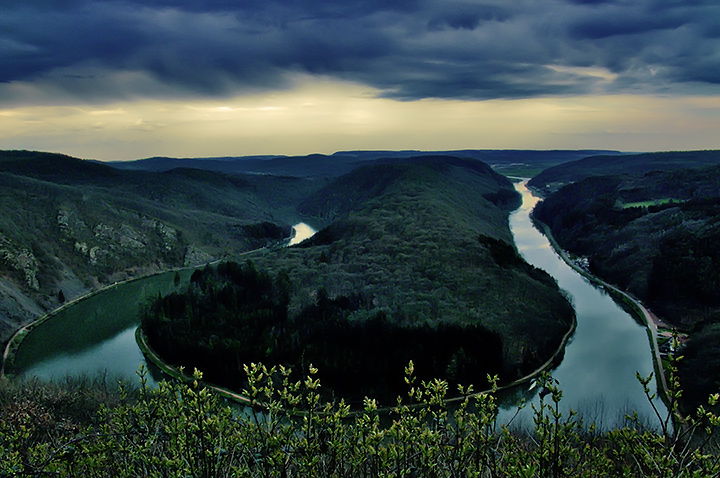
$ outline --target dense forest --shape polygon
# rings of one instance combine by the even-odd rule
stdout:
[[[510,183],[479,161],[445,157],[411,158],[401,153],[339,177],[332,157],[313,158],[328,167],[322,179],[231,174],[191,169],[121,171],[71,157],[29,152],[0,152],[0,293],[0,317],[24,321],[8,304],[38,300],[38,313],[80,293],[116,279],[176,265],[201,263],[268,245],[241,263],[226,261],[196,270],[188,287],[147,304],[142,325],[153,347],[169,362],[196,370],[192,377],[148,388],[141,369],[141,387],[123,383],[117,390],[103,378],[66,379],[60,383],[0,379],[0,476],[385,476],[539,476],[720,476],[719,447],[715,434],[720,420],[710,411],[720,397],[714,395],[697,414],[691,409],[720,388],[720,315],[717,241],[720,237],[720,168],[589,178],[566,187],[540,205],[535,216],[550,225],[563,247],[588,258],[591,271],[630,290],[692,337],[678,365],[684,389],[670,376],[669,415],[649,424],[629,417],[624,427],[601,433],[573,413],[561,413],[562,390],[547,374],[538,378],[539,396],[530,425],[499,424],[495,394],[470,394],[488,386],[488,372],[506,383],[534,369],[554,351],[573,322],[573,310],[551,277],[523,261],[514,248],[506,219],[519,200]],[[302,218],[322,228],[314,237],[296,246],[281,247],[292,221]],[[203,386],[207,381],[223,384],[247,397],[251,404],[240,413]],[[650,378],[639,378],[648,398]],[[678,398],[685,400],[683,416],[678,415]],[[298,168],[302,161],[272,166]],[[359,153],[348,164],[369,159]]]
[[[174,267],[204,264],[219,259],[232,259],[249,250],[280,242],[289,235],[291,225],[309,218],[299,213],[297,206],[334,178],[365,165],[406,161],[423,153],[416,151],[347,151],[329,155],[210,158],[150,158],[144,160],[106,163],[72,157],[64,154],[19,150],[0,150],[0,343],[6,341],[14,331],[66,302],[115,282]],[[534,170],[599,152],[595,151],[513,151],[466,150],[453,152],[453,156],[484,160],[498,167],[516,170],[523,167]],[[316,226],[326,225],[323,219],[316,217],[310,221]]]
[[[447,323],[397,326],[381,310],[363,320],[350,320],[351,315],[367,305],[359,294],[330,298],[324,288],[319,290],[313,304],[307,306],[291,319],[288,315],[289,292],[294,288],[285,272],[272,277],[265,271],[258,271],[249,260],[244,266],[231,262],[195,272],[187,291],[160,298],[151,305],[143,320],[143,327],[157,352],[170,362],[202,370],[209,381],[236,388],[244,379],[243,365],[260,361],[283,365],[299,371],[308,369],[311,365],[320,369],[326,389],[359,403],[368,394],[389,403],[403,390],[402,371],[408,360],[413,359],[424,380],[439,376],[447,377],[452,386],[473,383],[487,388],[487,375],[504,375],[501,337],[479,325],[466,325]]]
[[[720,166],[705,168],[649,173],[637,176],[607,176],[591,177],[564,187],[539,204],[534,213],[537,219],[549,225],[559,244],[576,255],[588,258],[591,272],[627,290],[645,302],[660,317],[680,330],[692,333],[679,369],[690,406],[697,405],[708,394],[720,388],[720,353],[718,329],[720,322],[720,254],[717,245],[720,240]]]
[[[179,266],[200,265],[220,259],[232,259],[247,251],[281,241],[289,235],[291,225],[309,218],[299,213],[297,206],[334,178],[365,165],[405,161],[424,154],[418,151],[345,151],[329,155],[202,158],[158,158],[121,162],[102,162],[72,157],[64,154],[21,150],[0,150],[0,343],[5,342],[14,331],[67,302],[115,282]],[[599,152],[595,151],[524,151],[462,150],[447,154],[487,162],[504,171],[537,170]],[[315,217],[310,221],[316,226],[326,225],[323,219]]]
[[[555,352],[573,323],[574,312],[551,277],[521,260],[512,244],[507,215],[520,201],[509,181],[478,161],[434,157],[363,167],[327,185],[300,207],[305,214],[323,218],[329,224],[312,238],[294,247],[257,252],[245,266],[227,264],[198,273],[185,293],[157,300],[143,321],[151,345],[171,362],[197,368],[226,385],[237,384],[243,362],[281,363],[302,371],[311,364],[321,369],[328,388],[355,398],[370,394],[384,398],[396,395],[392,383],[401,383],[397,374],[410,359],[417,363],[417,373],[424,378],[440,376],[454,383],[485,384],[488,372],[508,382],[533,370]]]

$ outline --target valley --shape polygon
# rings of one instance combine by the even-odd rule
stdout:
[[[602,288],[595,287],[560,258],[537,228],[543,204],[559,207],[552,195],[539,204],[522,182],[514,185],[478,160],[433,155],[413,158],[388,158],[336,177],[308,180],[310,187],[283,206],[284,223],[257,217],[234,228],[243,233],[243,252],[159,274],[121,281],[62,308],[12,343],[9,376],[0,389],[0,399],[11,424],[20,419],[15,407],[40,407],[54,417],[68,416],[65,406],[77,411],[69,419],[80,432],[106,426],[104,416],[122,428],[118,437],[138,437],[164,447],[144,452],[137,463],[170,455],[168,445],[185,432],[171,427],[193,416],[194,406],[236,439],[241,429],[276,440],[280,426],[301,440],[314,436],[305,425],[329,426],[343,437],[363,433],[369,423],[383,436],[378,449],[389,450],[406,440],[396,435],[415,422],[408,438],[416,448],[420,436],[477,433],[457,423],[483,423],[485,438],[503,446],[501,468],[523,453],[523,442],[546,431],[552,416],[564,421],[563,429],[552,432],[562,440],[572,437],[567,449],[583,462],[613,456],[604,466],[637,466],[633,449],[620,456],[613,453],[629,440],[658,457],[664,453],[654,440],[677,440],[674,428],[655,428],[674,409],[675,397],[666,403],[654,394],[653,357],[646,329]],[[569,202],[565,187],[556,193],[565,207],[593,208],[593,200],[606,205],[605,215],[579,216],[605,219],[616,212],[639,217],[673,208],[697,215],[698,203],[680,188],[670,190],[662,184],[679,185],[679,177],[692,178],[704,198],[700,205],[711,205],[714,177],[706,170],[650,174],[661,181],[656,186],[623,176],[621,192],[607,208],[613,194],[592,190]],[[114,438],[71,438],[83,449],[80,465],[96,468],[103,449],[118,449]],[[243,408],[242,425],[222,418],[236,413],[216,400],[222,395],[271,410],[269,426],[254,407]],[[20,451],[45,446],[42,437],[18,441],[11,428],[0,432],[0,442]],[[491,386],[478,375],[495,372],[502,387],[495,392],[468,395],[467,383]],[[141,389],[120,388],[119,401],[108,389],[106,380],[133,381],[141,366]],[[706,411],[678,433],[694,435],[715,417]],[[300,220],[318,228],[314,235],[289,245]],[[146,418],[170,437],[158,441],[137,427]],[[606,177],[577,181],[572,188],[619,184]],[[153,355],[153,360],[172,367],[171,380],[144,358]],[[6,280],[29,283],[15,263]],[[52,466],[73,466],[65,455],[51,456]],[[256,446],[258,437],[246,437],[230,447]],[[146,406],[163,413],[162,424],[142,411]],[[142,316],[143,348],[136,348],[136,329]],[[699,469],[713,469],[712,454],[695,466]],[[207,370],[189,377],[177,371],[182,367]],[[702,442],[689,450],[714,450],[715,442]],[[442,423],[451,413],[454,420],[436,429],[425,422]],[[704,333],[691,334],[685,354]],[[267,369],[255,359],[278,363],[280,368]],[[219,435],[191,450],[215,446]],[[98,225],[98,237],[118,239]],[[318,448],[312,459],[333,460]],[[217,172],[200,172],[205,185]],[[485,443],[473,449],[478,453],[491,452]],[[218,396],[216,383],[232,390]],[[191,230],[180,229],[182,238],[195,237]],[[391,417],[394,425],[385,427],[382,417]],[[50,434],[61,433],[57,425],[50,424]],[[292,375],[284,364],[305,375]],[[493,431],[512,422],[513,429]],[[715,350],[704,342],[703,354]],[[40,383],[24,372],[43,377]],[[237,463],[234,455],[221,463]],[[433,441],[432,451],[445,446]],[[211,420],[197,422],[212,428]],[[34,419],[25,420],[36,431]]]
[[[253,255],[253,265],[274,275],[284,273],[293,286],[287,302],[287,317],[301,317],[318,304],[318,292],[328,304],[357,303],[334,310],[354,325],[380,315],[403,330],[442,324],[478,325],[498,336],[501,346],[499,375],[509,381],[533,368],[554,348],[564,329],[553,312],[558,329],[532,325],[517,316],[543,321],[542,314],[518,313],[525,306],[537,311],[539,302],[519,303],[517,297],[550,297],[545,293],[513,292],[513,287],[524,287],[518,277],[540,278],[540,271],[528,266],[504,245],[512,241],[506,217],[518,202],[499,180],[478,161],[447,156],[408,157],[402,154],[374,160],[363,155],[362,166],[342,175],[325,171],[325,176],[277,177],[270,174],[239,174],[178,168],[164,171],[109,170],[103,165],[60,156],[65,168],[52,164],[59,158],[41,153],[9,152],[3,177],[32,186],[65,207],[56,209],[57,232],[85,262],[74,271],[61,261],[62,247],[54,262],[86,280],[74,289],[56,280],[54,293],[44,294],[49,288],[42,268],[53,261],[32,261],[40,241],[23,250],[6,238],[7,282],[22,292],[27,318],[6,314],[20,324],[42,314],[43,310],[108,283],[164,269],[236,258],[252,248],[271,246]],[[713,198],[717,182],[712,168],[698,172],[677,169],[677,155],[671,157],[676,172],[646,174],[644,180],[625,178],[611,207],[601,207],[637,217],[696,204],[698,198]],[[290,224],[307,217],[321,229],[315,237],[288,249],[278,247],[291,237]],[[573,189],[589,181],[596,189],[577,200],[558,194],[558,204],[581,206],[589,201],[611,201],[596,188],[616,184],[612,180],[591,178],[572,185]],[[642,286],[619,285],[644,298],[642,270],[648,259],[633,253],[634,280]],[[554,196],[539,206],[536,217],[549,224],[563,246],[576,253],[544,210],[554,205]],[[73,213],[78,195],[104,208],[94,216]],[[713,162],[712,152],[685,153],[679,157],[699,159],[703,164]],[[116,271],[111,264],[112,254],[137,265]],[[601,270],[597,257],[589,261],[592,271],[612,282],[619,282]],[[612,167],[627,168],[619,158],[638,164],[635,155],[620,155],[613,160]],[[45,159],[30,169],[17,156]],[[657,233],[623,233],[619,237],[657,237]],[[453,254],[457,251],[475,251],[475,259]],[[187,225],[190,217],[201,225],[202,233]],[[143,185],[161,178],[161,182],[146,192]],[[547,335],[528,337],[527,331],[544,330]],[[152,241],[142,227],[155,231],[157,242]],[[522,265],[509,281],[501,276]],[[689,184],[692,188],[668,188],[668,184]],[[703,331],[697,338],[711,340],[712,333]],[[668,164],[667,155],[658,154],[659,164]],[[446,355],[456,361],[461,347]],[[582,233],[585,241],[601,235]],[[180,243],[172,257],[172,239]],[[562,212],[552,215],[556,221],[565,216]],[[696,323],[713,325],[712,319]],[[567,159],[569,170],[577,166]],[[141,222],[132,223],[133,213]],[[441,369],[450,370],[448,361]]]
[[[13,151],[0,153],[0,338],[4,343],[14,330],[70,300],[118,281],[178,267],[203,264],[222,258],[233,258],[245,251],[287,240],[292,227],[300,218],[292,205],[319,187],[319,182],[307,179],[267,176],[237,176],[182,168],[166,172],[124,172],[106,165],[55,154]]]
[[[658,161],[639,167],[638,158],[627,156],[627,165],[619,159],[607,165],[604,176],[589,175],[550,194],[536,209],[535,217],[548,225],[559,244],[585,264],[590,272],[639,299],[670,327],[682,334],[684,359],[679,363],[681,382],[685,391],[683,400],[688,410],[704,404],[708,395],[720,387],[717,377],[720,370],[720,348],[718,344],[718,324],[720,320],[720,283],[718,276],[720,261],[717,251],[719,223],[718,202],[720,198],[720,155],[713,151],[645,156]],[[543,191],[553,180],[548,172],[531,180],[530,184]]]

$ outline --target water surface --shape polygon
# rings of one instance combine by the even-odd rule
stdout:
[[[22,371],[24,376],[35,376],[45,379],[60,379],[69,376],[105,374],[111,381],[119,378],[135,381],[141,365],[148,365],[135,340],[135,331],[139,323],[141,310],[147,301],[159,295],[166,295],[187,285],[193,269],[159,274],[119,284],[102,290],[57,311],[47,320],[33,329],[24,339],[15,357],[15,368]]]
[[[290,241],[288,245],[294,245],[299,243],[313,236],[317,231],[309,225],[303,222],[298,223],[293,226],[294,234]]]
[[[559,286],[568,296],[576,311],[577,328],[565,350],[563,360],[551,373],[563,391],[563,408],[577,410],[599,425],[612,426],[633,410],[646,417],[654,416],[652,408],[636,378],[636,371],[645,376],[653,372],[653,360],[646,328],[640,325],[601,288],[597,287],[565,263],[552,248],[548,240],[532,224],[529,213],[538,201],[526,187],[524,182],[515,186],[523,197],[523,205],[510,216],[510,225],[519,251],[526,261],[546,271],[557,280]],[[537,404],[539,400],[536,388],[532,394],[524,390],[516,390],[516,398],[522,396]],[[664,411],[664,404],[657,398],[654,404]],[[654,380],[650,385],[652,390],[657,389]]]

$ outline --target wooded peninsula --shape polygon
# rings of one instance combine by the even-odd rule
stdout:
[[[298,208],[308,216],[321,218],[327,225],[312,238],[294,247],[263,250],[244,264],[229,263],[195,272],[186,291],[160,298],[148,307],[142,323],[152,347],[172,364],[201,369],[209,380],[236,389],[243,383],[243,363],[281,364],[302,372],[312,365],[319,369],[326,388],[337,396],[357,400],[370,395],[390,401],[398,394],[404,368],[411,359],[420,378],[446,377],[451,384],[486,386],[488,374],[509,382],[537,368],[556,350],[575,319],[573,309],[550,276],[522,260],[514,248],[507,217],[520,201],[511,183],[480,162],[453,158],[427,157],[362,167],[329,183]]]

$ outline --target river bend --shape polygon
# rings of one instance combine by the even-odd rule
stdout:
[[[595,286],[565,263],[554,251],[546,238],[532,224],[529,215],[537,200],[522,182],[516,185],[523,198],[522,206],[510,216],[510,226],[518,249],[525,260],[556,278],[561,289],[566,292],[576,310],[577,328],[566,348],[562,362],[550,372],[563,390],[563,407],[577,410],[589,421],[595,422],[602,428],[617,425],[625,414],[635,410],[642,416],[652,417],[652,409],[635,377],[636,371],[646,376],[653,371],[652,355],[646,329],[637,323],[602,289]],[[92,375],[103,373],[110,377],[134,379],[139,366],[147,364],[135,341],[134,332],[137,326],[137,312],[147,297],[172,291],[188,282],[189,272],[183,272],[179,283],[171,273],[143,279],[103,291],[59,313],[50,322],[53,326],[40,326],[28,336],[20,349],[19,358],[28,365],[24,373],[46,379],[61,378],[67,375]],[[530,391],[527,383],[501,395],[502,410],[500,419],[511,417],[518,402],[524,399],[536,403],[538,388]],[[102,327],[102,334],[89,330],[79,333],[77,327],[91,327],[87,321],[113,322],[118,314],[123,315],[114,328]],[[315,232],[299,223],[296,227],[293,245]],[[523,411],[519,420],[528,420],[532,410],[528,405]],[[664,411],[664,406],[658,398],[655,405]],[[82,346],[78,346],[78,334],[82,342]]]

